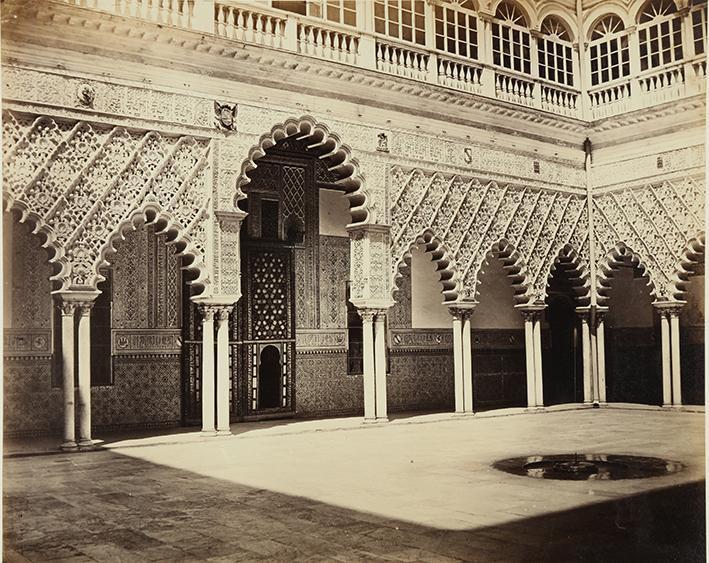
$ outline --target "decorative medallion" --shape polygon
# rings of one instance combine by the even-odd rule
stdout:
[[[84,106],[91,107],[95,99],[95,95],[96,95],[94,87],[90,84],[86,83],[81,83],[77,89],[77,98],[79,103]]]

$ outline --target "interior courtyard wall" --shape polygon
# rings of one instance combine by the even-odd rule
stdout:
[[[391,412],[411,410],[451,410],[454,401],[453,360],[451,317],[442,301],[441,286],[430,254],[416,247],[411,253],[410,262],[398,283],[399,289],[395,294],[396,303],[390,310],[387,318],[390,334],[389,376],[387,380],[387,396]],[[422,306],[429,312],[424,313],[420,310]]]
[[[19,434],[47,433],[60,430],[62,421],[62,387],[54,386],[52,348],[53,341],[51,283],[52,268],[48,261],[49,253],[41,247],[41,237],[33,234],[29,223],[19,223],[16,217],[6,212],[3,216],[3,289],[4,303],[13,303],[10,307],[3,308],[4,332],[3,361],[4,368],[3,387],[3,428],[6,433]]]
[[[473,342],[474,405],[479,410],[499,407],[516,406],[524,406],[526,398],[526,388],[524,322],[519,310],[515,309],[514,290],[500,260],[491,254],[484,259],[479,278],[477,303],[471,318]]]
[[[113,48],[135,50],[115,77],[114,57],[95,54],[88,65],[82,52],[61,51],[63,69],[49,69],[46,62],[29,56],[4,67],[6,107],[34,116],[45,112],[75,121],[90,115],[102,125],[122,125],[145,131],[155,129],[166,135],[198,134],[219,139],[211,145],[209,165],[215,180],[212,206],[217,210],[231,210],[245,155],[272,126],[307,113],[326,125],[353,149],[365,174],[371,222],[392,225],[391,283],[407,248],[428,228],[446,245],[461,276],[459,296],[473,297],[486,251],[503,238],[520,255],[516,259],[525,272],[526,281],[515,289],[517,299],[541,302],[550,265],[563,246],[570,244],[587,263],[590,259],[586,220],[582,141],[587,132],[585,125],[569,120],[540,123],[537,110],[501,108],[499,104],[476,110],[468,102],[453,106],[413,93],[400,92],[395,99],[401,110],[388,103],[366,105],[360,101],[400,81],[394,78],[374,86],[327,75],[327,63],[319,76],[283,68],[279,88],[258,76],[252,81],[236,76],[231,58],[225,64],[218,49],[207,49],[201,58],[209,78],[190,72],[187,58],[179,56],[179,39],[161,45],[145,36]],[[697,225],[684,217],[701,217],[692,197],[703,190],[684,181],[697,168],[679,147],[664,163],[677,173],[667,179],[673,183],[661,205],[652,203],[663,188],[646,189],[632,173],[628,185],[612,185],[613,194],[603,192],[610,184],[596,179],[598,220],[605,230],[616,224],[622,227],[609,239],[599,240],[597,259],[621,240],[649,257],[651,270],[664,272],[678,241]],[[319,373],[339,374],[344,356],[341,331],[328,341],[319,325],[301,333],[302,374],[299,405],[303,413],[329,413],[361,405],[361,379],[330,376],[316,382]],[[389,311],[391,373],[415,373],[418,369],[411,359],[429,353],[451,359],[448,337],[443,330],[432,333],[412,328],[411,308],[405,306],[407,285],[404,279],[397,281],[405,297]],[[213,246],[216,267],[210,270],[213,287],[238,289],[238,280],[217,255],[239,244],[237,234],[215,233],[213,242],[201,233],[206,250]],[[593,160],[600,177],[625,178],[631,169],[646,170],[657,161],[655,155],[604,163],[604,151],[611,155],[618,147],[605,147],[602,139]],[[649,227],[636,234],[631,225],[651,225],[644,216],[669,217],[677,226],[670,250],[645,252],[656,234]],[[412,384],[401,394],[390,377],[390,400],[396,405],[417,405],[414,395],[422,389],[449,389],[435,397],[445,403],[452,394],[452,375],[438,384]],[[341,265],[346,241],[336,219],[333,228],[322,231],[318,250]],[[224,133],[215,123],[214,100],[238,103],[237,130]],[[343,287],[334,281],[319,288],[318,298],[321,311],[336,300]],[[169,73],[139,51],[148,46],[176,63]],[[90,108],[77,98],[77,91],[86,84],[96,93]],[[612,215],[614,207],[638,207],[642,213],[625,218]],[[137,30],[147,30],[148,23],[129,21]],[[85,41],[95,41],[97,36],[87,31]],[[171,30],[175,38],[184,37],[182,30]],[[250,60],[239,67],[248,75]],[[287,82],[294,78],[300,83],[296,89]],[[69,21],[55,24],[70,29]],[[332,86],[334,95],[322,94]],[[334,307],[335,318],[343,311]],[[340,90],[349,91],[337,100]]]

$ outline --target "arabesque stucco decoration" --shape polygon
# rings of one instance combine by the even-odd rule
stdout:
[[[204,289],[210,283],[205,260],[207,240],[206,225],[211,196],[210,142],[186,136],[165,137],[154,131],[134,130],[72,120],[56,120],[50,117],[4,112],[3,146],[5,173],[3,196],[6,208],[21,211],[23,221],[28,220],[46,237],[45,245],[55,253],[50,260],[59,266],[55,279],[61,282],[62,289],[94,289],[101,278],[99,268],[107,264],[106,258],[114,251],[113,243],[144,221],[155,223],[158,231],[164,233],[186,259],[186,267],[197,273],[193,283]]]
[[[544,301],[548,275],[562,255],[581,272],[585,272],[589,254],[587,200],[581,195],[508,185],[502,186],[494,182],[482,182],[478,179],[394,167],[391,171],[391,231],[394,283],[413,245],[423,243],[432,251],[442,273],[446,301],[475,300],[479,272],[486,255],[492,251],[503,261],[515,289],[517,305]],[[587,299],[589,283],[579,280],[580,298]]]
[[[638,188],[630,188],[594,196],[594,231],[596,235],[597,277],[598,304],[607,304],[613,272],[624,258],[628,259],[641,269],[648,277],[654,298],[658,301],[674,300],[680,298],[687,275],[686,268],[699,254],[703,255],[704,242],[704,181],[689,177],[681,180],[648,185]]]

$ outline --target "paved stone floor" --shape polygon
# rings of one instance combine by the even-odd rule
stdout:
[[[704,561],[704,414],[646,410],[600,409],[461,418],[442,415],[399,420],[387,425],[362,426],[357,420],[234,425],[235,437],[200,439],[195,432],[107,440],[102,451],[77,454],[14,455],[4,460],[4,556],[6,561],[234,561],[265,560],[359,561],[366,560],[425,561]],[[491,469],[490,464],[498,458],[567,452],[616,453],[657,456],[684,462],[686,470],[667,477],[622,481],[547,481],[514,476]]]

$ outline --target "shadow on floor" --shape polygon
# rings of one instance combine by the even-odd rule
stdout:
[[[89,455],[44,456],[4,460],[4,561],[67,559],[74,561],[195,561],[214,557],[224,561],[275,560],[338,560],[479,561],[590,562],[675,561],[685,563],[705,561],[705,481],[676,486],[504,524],[459,531],[442,530],[334,506],[304,498],[249,487],[126,456],[113,451],[102,451]]]

